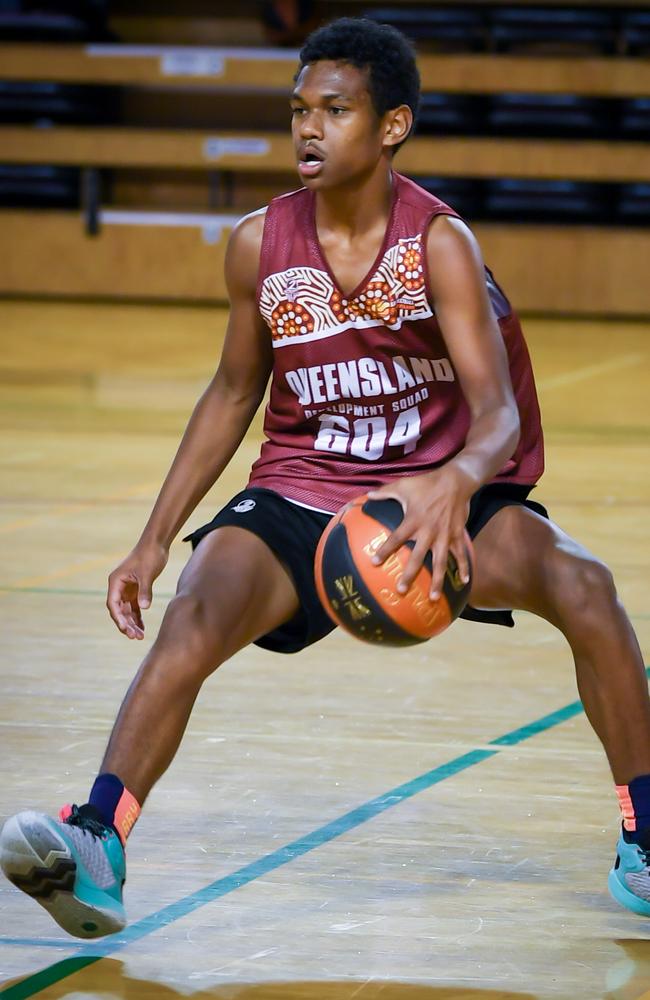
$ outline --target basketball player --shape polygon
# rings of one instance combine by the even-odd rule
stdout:
[[[582,703],[610,761],[624,821],[609,885],[619,903],[650,917],[650,705],[641,652],[606,567],[558,528],[528,495],[543,471],[542,431],[531,366],[519,324],[504,293],[484,267],[474,236],[451,208],[393,170],[393,157],[412,131],[419,100],[419,78],[411,46],[396,30],[361,20],[342,19],[312,34],[303,48],[291,103],[293,140],[302,187],[243,219],[231,235],[225,264],[231,311],[221,363],[191,419],[141,538],[109,578],[108,609],[118,629],[132,641],[144,638],[143,610],[150,606],[153,582],[165,566],[172,539],[236,452],[271,380],[264,444],[247,486],[191,538],[193,549],[155,641],[125,697],[87,804],[63,808],[58,821],[30,811],[7,820],[0,843],[0,860],[8,878],[45,907],[59,924],[73,935],[90,938],[120,930],[126,921],[122,900],[125,841],[151,788],[174,758],[201,685],[221,663],[249,643],[288,654],[319,640],[333,628],[314,592],[312,555],[332,513],[361,493],[398,499],[406,515],[377,555],[381,561],[410,537],[416,543],[400,585],[406,590],[428,550],[433,554],[432,599],[439,593],[449,548],[468,579],[462,538],[465,524],[474,541],[476,569],[466,618],[512,625],[510,608],[530,611],[560,628],[573,652]]]

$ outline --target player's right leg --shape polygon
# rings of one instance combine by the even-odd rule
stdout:
[[[143,804],[151,788],[172,761],[184,732],[193,704],[204,681],[221,664],[236,652],[293,617],[300,606],[293,579],[267,545],[252,531],[230,526],[218,528],[200,542],[180,577],[176,596],[168,606],[156,641],[131,685],[121,708],[101,767],[102,771],[117,774],[139,803]]]
[[[562,631],[572,650],[579,692],[587,717],[606,751],[619,797],[624,823],[617,845],[615,863],[609,875],[609,889],[618,902],[639,915],[650,917],[650,702],[643,656],[630,622],[618,597],[609,569],[551,521],[521,505],[509,505],[498,511],[475,538],[476,569],[471,598],[473,605],[488,608],[517,608],[541,616]]]
[[[114,775],[138,804],[143,804],[152,786],[173,760],[203,680],[238,650],[294,617],[299,606],[295,585],[287,571],[259,536],[237,527],[222,527],[207,535],[197,547],[180,577],[176,597],[169,603],[157,638],[142,664],[122,704],[100,772]],[[115,829],[102,820],[92,806],[85,805],[56,820],[38,812],[23,812],[6,821],[0,840],[0,866],[15,885],[38,901],[67,932],[79,937],[97,937],[121,930],[127,924],[121,897],[125,873],[123,844]]]

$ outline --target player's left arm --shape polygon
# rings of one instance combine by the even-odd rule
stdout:
[[[429,231],[427,245],[427,260],[436,315],[453,365],[471,414],[471,423],[464,448],[450,463],[468,476],[473,492],[493,478],[513,454],[519,438],[519,414],[512,387],[504,341],[488,295],[482,256],[476,240],[466,225],[459,219],[443,216],[435,220]]]
[[[436,315],[457,377],[471,414],[471,423],[463,449],[444,465],[423,475],[402,478],[372,493],[371,497],[392,496],[401,502],[405,512],[404,521],[376,554],[381,562],[409,538],[415,539],[415,545],[398,589],[406,590],[417,573],[428,550],[433,555],[432,599],[440,594],[449,549],[455,554],[462,578],[469,579],[464,543],[464,531],[471,495],[495,476],[515,450],[519,436],[519,416],[510,378],[506,350],[488,295],[482,258],[477,242],[465,224],[458,219],[442,216],[434,219],[427,236],[427,261]]]

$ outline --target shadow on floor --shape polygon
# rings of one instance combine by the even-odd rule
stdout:
[[[295,982],[232,983],[194,992],[178,991],[160,982],[138,979],[124,974],[124,964],[120,961],[111,959],[93,960],[86,959],[65,959],[34,976],[1,986],[2,1000],[11,1000],[13,992],[22,998],[43,995],[43,1000],[59,1000],[82,996],[108,1000],[112,997],[122,1000],[172,1000],[177,997],[192,1000],[536,1000],[534,994],[463,986],[434,986],[382,980],[299,981]],[[161,958],[161,976],[163,964],[169,968],[169,960]]]

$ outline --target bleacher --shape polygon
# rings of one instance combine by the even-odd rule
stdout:
[[[263,4],[251,0],[215,5],[203,2],[124,5],[85,0],[34,7],[18,0],[0,2],[0,238],[5,265],[0,271],[1,293],[222,301],[225,295],[222,266],[227,235],[238,217],[297,185],[288,126],[287,99],[296,63],[295,33],[279,31]],[[489,262],[521,310],[579,314],[648,315],[650,292],[644,265],[650,251],[650,13],[642,4],[518,3],[338,3],[305,4],[305,28],[331,16],[361,14],[399,26],[417,42],[424,96],[418,131],[399,154],[395,166],[449,202],[472,223]]]

